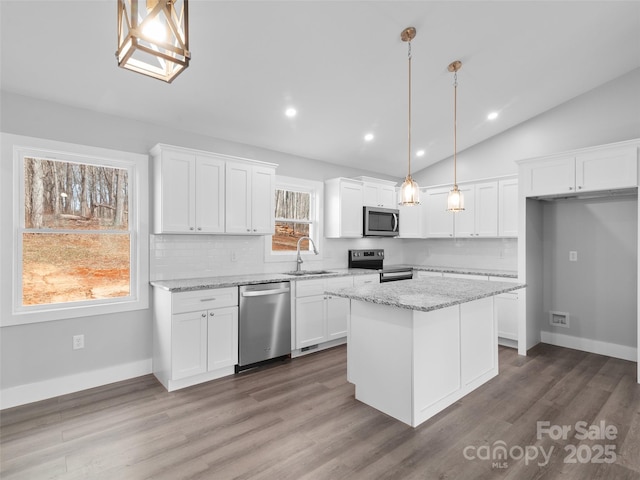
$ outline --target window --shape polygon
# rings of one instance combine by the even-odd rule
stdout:
[[[146,229],[140,229],[140,189],[139,169],[146,173],[147,157],[110,151],[110,157],[15,147],[14,175],[16,179],[16,228],[14,266],[15,276],[13,314],[38,314],[36,321],[128,310],[148,307],[148,296],[139,283],[148,281],[148,267],[140,260],[142,251],[146,254]],[[141,169],[138,162],[123,157],[145,158]],[[105,150],[86,148],[88,152]]]
[[[296,253],[298,240],[303,237],[311,237],[319,250],[320,246],[319,241],[321,237],[319,220],[321,199],[322,183],[285,177],[277,177],[276,181],[275,202],[275,232],[270,241],[270,253],[274,256]],[[312,248],[308,240],[303,240],[300,245],[301,252],[310,252]]]

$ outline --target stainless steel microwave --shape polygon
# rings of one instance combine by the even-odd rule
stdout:
[[[399,236],[399,209],[393,209],[365,206],[363,209],[363,236]]]

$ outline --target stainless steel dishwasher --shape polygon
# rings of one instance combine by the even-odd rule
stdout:
[[[257,363],[276,358],[291,355],[291,321],[290,282],[280,282],[239,286],[239,361],[236,372],[253,366]]]

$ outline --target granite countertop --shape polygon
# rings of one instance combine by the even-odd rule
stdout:
[[[152,286],[164,289],[173,292],[179,292],[199,290],[245,285],[264,283],[272,283],[285,281],[304,280],[319,278],[328,278],[354,275],[377,274],[377,270],[372,270],[353,268],[336,268],[334,269],[327,269],[328,273],[319,274],[297,275],[292,275],[285,273],[274,273],[246,274],[226,276],[219,276],[185,279],[154,281],[149,282]]]
[[[519,289],[523,288],[527,285],[517,283],[453,278],[430,278],[407,280],[378,284],[371,284],[354,287],[325,290],[327,294],[351,299],[401,308],[427,312]]]

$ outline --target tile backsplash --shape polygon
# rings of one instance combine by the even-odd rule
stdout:
[[[192,235],[150,235],[150,280],[164,280],[240,274],[281,272],[296,269],[294,255],[279,261],[265,260],[265,238],[260,236]],[[323,239],[320,246],[321,256],[305,256],[303,269],[328,268],[347,268],[347,250],[354,248],[385,248],[385,265],[406,263],[420,265],[479,268],[509,270],[517,271],[517,240],[512,238],[504,239],[414,239],[363,238],[359,239]]]

